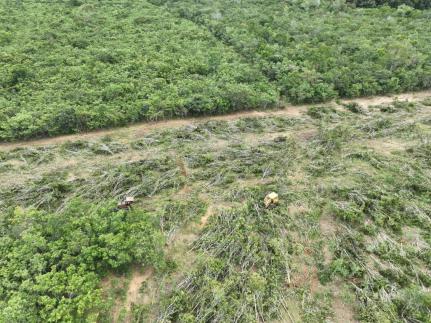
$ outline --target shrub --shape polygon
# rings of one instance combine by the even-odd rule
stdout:
[[[1,262],[2,272],[0,279],[0,321],[10,322],[16,320],[60,322],[82,320],[93,310],[100,309],[102,305],[99,287],[100,279],[109,270],[130,265],[135,262],[160,268],[164,266],[162,250],[163,238],[157,231],[152,217],[138,210],[126,213],[112,211],[114,204],[98,208],[77,200],[61,213],[49,213],[33,210],[25,210],[19,209],[3,215],[1,229],[4,235],[0,241],[0,248],[6,252]]]
[[[427,0],[347,0],[347,3],[350,3],[355,5],[358,7],[375,7],[379,6],[388,5],[394,7],[400,7],[398,6],[405,7],[410,6],[419,9],[424,9],[431,8],[431,3]]]
[[[344,107],[348,110],[353,113],[360,113],[358,114],[364,113],[363,109],[362,108],[359,104],[355,102],[351,102],[344,105]]]

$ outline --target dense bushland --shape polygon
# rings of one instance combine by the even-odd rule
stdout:
[[[431,87],[430,40],[431,27],[429,23],[430,12],[417,10],[406,16],[403,11],[386,7],[382,7],[371,10],[354,9],[332,2],[294,2],[290,4],[280,1],[243,1],[234,3],[225,0],[209,1],[162,1],[171,12],[208,28],[218,39],[232,47],[250,63],[258,66],[272,84],[276,84],[282,97],[294,103],[324,101],[338,96],[350,97],[415,90]]]
[[[157,229],[157,224],[152,216],[141,211],[131,212],[113,212],[113,203],[105,207],[99,207],[75,199],[64,211],[50,213],[34,209],[22,209],[18,208],[0,214],[0,248],[2,255],[0,262],[0,322],[71,322],[80,317],[87,317],[93,321],[104,307],[101,297],[100,280],[110,270],[125,270],[130,264],[139,263],[161,268],[165,266],[162,249],[163,237]]]
[[[422,9],[431,8],[431,2],[428,0],[347,0],[347,3],[351,3],[354,4],[359,7],[375,7],[384,5],[388,5],[393,7],[397,7],[403,5],[407,5],[418,9]]]
[[[174,17],[149,3],[119,5],[89,1],[79,6],[69,6],[63,3],[38,4],[34,2],[20,4],[0,4],[1,21],[0,44],[2,48],[0,55],[0,140],[76,132],[110,126],[116,126],[140,120],[199,114],[223,113],[235,110],[260,107],[264,108],[274,106],[278,100],[276,91],[256,68],[247,63],[232,50],[219,42],[207,31],[184,19]]]
[[[325,101],[337,97],[351,97],[429,88],[431,84],[430,11],[382,6],[370,9],[356,9],[339,1],[258,1],[248,0],[237,2],[223,0],[209,1],[187,1],[153,0],[149,2],[103,2],[89,0],[48,3],[28,1],[0,3],[0,141],[68,133],[121,125],[138,121],[201,114],[223,113],[244,109],[273,107],[284,101],[297,103]]]

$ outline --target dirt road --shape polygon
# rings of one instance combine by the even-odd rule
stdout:
[[[64,143],[68,141],[85,140],[95,140],[107,136],[115,137],[117,139],[123,139],[138,138],[151,131],[157,129],[173,128],[213,120],[233,120],[248,117],[273,116],[300,116],[310,105],[302,105],[298,106],[288,105],[281,109],[275,110],[255,111],[257,110],[239,112],[225,115],[190,118],[177,119],[153,122],[144,122],[135,124],[125,127],[109,129],[105,129],[89,132],[41,139],[0,144],[0,150],[8,150],[20,147],[33,147]],[[396,95],[359,98],[350,100],[342,100],[342,102],[356,102],[364,106],[382,104],[391,102],[396,98],[400,100],[418,101],[431,96],[431,90],[426,91],[406,93]]]

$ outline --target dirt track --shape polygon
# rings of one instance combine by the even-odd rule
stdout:
[[[120,128],[106,129],[83,133],[40,139],[29,141],[24,141],[8,143],[0,143],[0,150],[8,150],[19,147],[26,147],[31,146],[35,147],[56,144],[60,144],[68,141],[83,140],[93,140],[107,136],[113,136],[126,139],[139,137],[155,129],[160,129],[173,128],[211,120],[233,120],[245,117],[276,116],[278,115],[287,116],[300,116],[310,105],[306,105],[294,106],[290,105],[278,110],[255,111],[257,110],[239,112],[225,115],[190,118],[177,119],[153,122],[143,122]],[[426,91],[405,93],[396,95],[386,96],[367,97],[349,100],[342,100],[342,102],[356,102],[364,106],[388,103],[394,99],[414,101],[421,100],[427,97],[431,96],[431,90]]]

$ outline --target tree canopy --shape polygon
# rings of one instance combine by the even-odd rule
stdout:
[[[370,9],[355,8],[342,1],[264,1],[246,0],[234,2],[226,0],[181,1],[155,0],[136,2],[106,2],[88,0],[60,2],[3,2],[0,6],[0,141],[55,135],[123,125],[133,122],[191,115],[217,114],[246,109],[265,109],[289,102],[300,103],[325,101],[338,97],[353,97],[424,89],[431,86],[430,11],[382,6],[383,2],[369,1]],[[428,1],[401,1],[416,7],[427,7]],[[366,6],[365,2],[356,1],[357,7]]]

